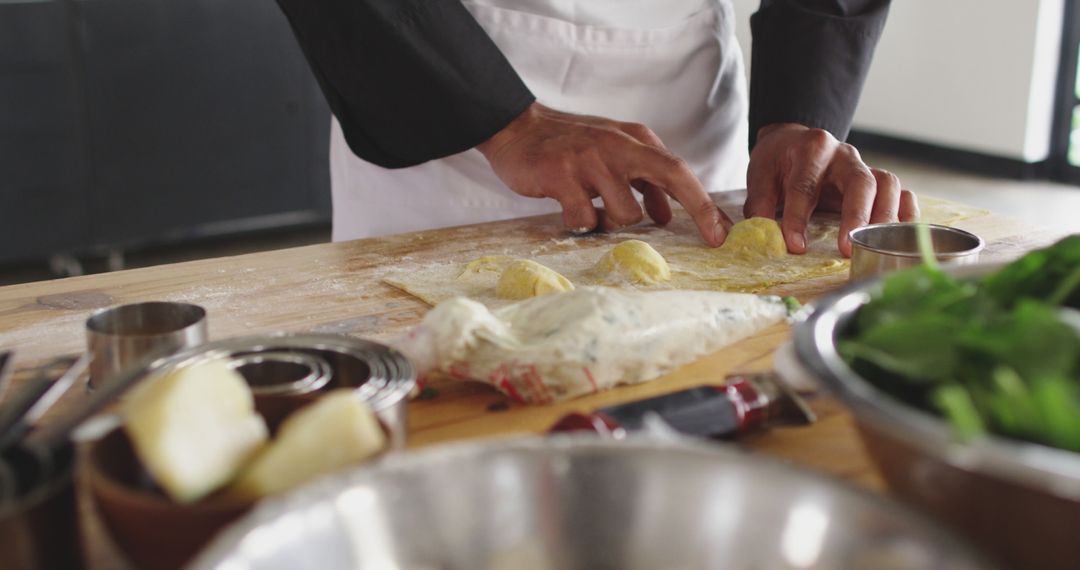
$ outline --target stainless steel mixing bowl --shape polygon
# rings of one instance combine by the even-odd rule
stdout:
[[[849,368],[836,351],[836,340],[882,280],[878,279],[857,283],[825,299],[815,302],[815,313],[793,330],[796,358],[806,373],[816,378],[845,403],[853,414],[867,450],[895,495],[931,513],[1016,568],[1080,568],[1080,454],[1006,438],[987,437],[966,445],[957,443],[948,424],[935,415],[911,407],[882,392]],[[1001,268],[1000,263],[952,268],[948,271],[961,278],[983,275]]]
[[[712,444],[633,439],[617,442],[584,435],[441,446],[418,453],[390,456],[380,464],[322,480],[291,495],[264,504],[217,538],[191,566],[197,569],[509,569],[520,570],[561,569],[789,568],[964,569],[985,567],[973,553],[935,525],[882,498],[849,488],[831,479],[803,472],[772,460]]]

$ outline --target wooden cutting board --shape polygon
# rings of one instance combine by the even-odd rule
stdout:
[[[333,244],[327,244],[0,288],[0,346],[16,352],[16,368],[23,370],[51,357],[76,353],[85,347],[83,323],[92,310],[119,304],[153,300],[185,301],[199,304],[207,309],[211,339],[281,331],[311,331],[341,333],[388,341],[419,321],[428,308],[424,303],[381,282],[382,273],[404,261],[415,263],[466,260],[491,253],[526,254],[538,249],[572,249],[580,246],[565,237],[559,216],[552,215]],[[779,327],[754,336],[659,381],[546,408],[491,411],[487,409],[500,396],[484,387],[440,384],[437,400],[413,403],[414,445],[492,434],[534,431],[544,428],[552,418],[569,409],[581,409],[719,379],[732,370],[768,368],[771,351],[785,338],[786,331]],[[1059,238],[1061,233],[1044,230],[1001,216],[987,213],[955,224],[982,236],[988,244],[983,260],[1010,258]],[[837,275],[774,287],[769,293],[794,296],[805,301],[844,284],[845,276]],[[717,200],[735,220],[745,195],[739,191],[717,195]],[[52,412],[59,413],[82,396],[74,390]],[[694,231],[681,210],[674,224],[679,231]],[[605,236],[590,236],[579,243],[594,247]],[[25,374],[17,374],[13,389]]]
[[[52,357],[76,353],[84,349],[83,322],[92,311],[113,305],[152,300],[195,302],[207,309],[211,339],[281,331],[312,331],[342,333],[380,340],[391,339],[417,323],[429,307],[418,300],[381,282],[379,276],[399,262],[439,262],[494,253],[525,254],[539,247],[577,247],[564,234],[559,216],[554,215],[333,244],[327,244],[0,288],[0,347],[15,350],[17,372],[12,388],[17,389],[28,368]],[[787,326],[779,324],[650,383],[615,390],[547,407],[516,406],[485,385],[434,382],[438,396],[409,404],[410,446],[418,447],[464,439],[541,432],[568,411],[580,411],[696,385],[720,382],[730,372],[769,370],[773,351],[789,337]],[[849,417],[834,400],[821,395],[811,401],[820,421],[806,428],[776,429],[745,441],[742,445],[876,489],[882,485],[860,445]],[[1057,239],[1063,234],[988,213],[954,224],[982,236],[988,243],[984,260],[1008,259]],[[846,276],[838,275],[775,287],[770,293],[795,296],[804,302],[843,284]],[[93,518],[89,516],[92,567],[111,568],[118,564]],[[744,193],[718,194],[717,201],[737,220]],[[46,416],[62,413],[86,394],[74,389]],[[605,238],[593,236],[589,245]]]

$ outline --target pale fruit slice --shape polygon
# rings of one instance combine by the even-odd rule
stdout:
[[[646,242],[639,240],[627,240],[616,245],[598,261],[596,269],[606,275],[617,275],[633,283],[652,284],[670,280],[671,272],[667,262],[659,252]]]
[[[291,415],[283,422],[274,442],[263,450],[241,474],[228,491],[228,495],[250,499],[257,499],[287,490],[320,476],[363,461],[379,453],[386,445],[385,435],[376,417],[369,407],[350,390],[343,389],[333,391]]]
[[[125,429],[142,464],[170,497],[181,504],[193,502],[227,484],[268,440],[268,430],[262,417],[255,412],[252,394],[243,377],[219,360],[176,369],[139,386],[123,401],[122,410]]]
[[[572,283],[563,276],[553,270],[534,261],[522,259],[510,263],[503,272],[496,286],[496,296],[502,299],[516,300],[534,297],[552,293],[569,291],[574,289]]]
[[[775,258],[787,255],[787,247],[780,226],[775,220],[762,217],[753,217],[734,224],[730,231],[721,249],[743,258]]]

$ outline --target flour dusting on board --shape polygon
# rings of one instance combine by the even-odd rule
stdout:
[[[433,264],[402,264],[384,274],[385,282],[409,293],[432,305],[462,295],[490,307],[506,306],[510,301],[495,296],[495,287],[501,275],[496,271],[466,271],[466,265],[482,256],[531,259],[563,275],[576,286],[611,285],[634,290],[704,290],[761,293],[775,286],[848,272],[849,263],[837,251],[839,217],[835,214],[817,214],[810,224],[807,252],[802,255],[788,255],[777,258],[747,259],[735,252],[703,246],[684,213],[677,213],[672,226],[679,226],[679,230],[644,226],[609,234],[590,234],[583,237],[553,240],[526,250],[482,251],[474,257]],[[673,273],[670,281],[648,284],[624,282],[612,283],[609,276],[598,275],[593,267],[616,244],[631,239],[644,240],[665,258]],[[934,198],[920,197],[924,221],[947,224],[986,213],[986,211]]]
[[[276,312],[275,307],[259,303],[259,299],[280,298],[284,290],[290,297],[308,300],[325,298],[327,302],[345,306],[352,304],[358,295],[374,286],[370,277],[354,275],[344,271],[337,275],[315,277],[301,281],[271,275],[251,276],[259,270],[250,266],[227,270],[219,282],[191,284],[178,292],[117,298],[110,306],[147,301],[167,301],[193,303],[207,309],[211,339],[250,333],[256,316]],[[56,309],[56,317],[46,318],[25,326],[0,331],[0,348],[15,351],[20,366],[36,361],[84,351],[86,347],[85,322],[94,310],[66,310]],[[305,315],[302,321],[293,321],[281,324],[280,330],[303,330],[311,327],[312,315]],[[230,329],[222,330],[222,323],[231,323]]]

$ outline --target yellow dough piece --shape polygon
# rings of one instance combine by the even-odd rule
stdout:
[[[498,298],[511,300],[524,299],[552,293],[569,291],[574,289],[573,284],[562,275],[536,262],[529,260],[520,259],[509,264],[502,273],[496,287],[496,294]]]
[[[596,269],[604,274],[617,274],[634,283],[651,284],[670,280],[671,272],[667,262],[652,246],[642,240],[627,240],[615,246],[597,262]]]
[[[531,259],[563,275],[578,288],[594,285],[606,285],[620,288],[694,290],[770,293],[779,285],[792,284],[825,276],[838,276],[848,272],[849,262],[841,256],[836,246],[841,216],[835,213],[816,212],[807,227],[806,253],[799,255],[786,254],[781,235],[770,220],[752,220],[738,223],[722,248],[706,247],[699,239],[693,221],[680,209],[676,209],[671,223],[665,228],[656,227],[638,228],[634,234],[597,235],[584,239],[544,241],[528,245],[522,244],[521,249],[479,249],[463,262],[449,260],[443,263],[415,262],[396,267],[385,274],[384,281],[432,305],[463,295],[494,309],[515,301],[496,297],[495,286],[502,272],[501,259]],[[659,251],[671,268],[671,279],[661,284],[639,285],[620,275],[601,273],[596,264],[618,243],[630,238],[643,240]],[[959,221],[988,215],[989,211],[919,195],[922,220],[939,224],[954,225]],[[759,234],[748,247],[740,233],[758,225],[770,227],[771,237]],[[482,255],[488,258],[466,271],[466,265]],[[507,255],[514,250],[517,256]]]
[[[470,273],[502,273],[508,265],[514,262],[516,258],[504,255],[492,255],[478,258],[468,263],[459,277],[460,278]]]
[[[263,418],[255,412],[252,394],[243,377],[220,360],[183,367],[147,381],[139,386],[122,403],[122,413],[124,426],[142,464],[169,496],[180,504],[196,501],[228,483],[267,440],[268,432]]]
[[[736,223],[731,229],[721,249],[743,258],[760,257],[775,258],[787,255],[787,247],[780,226],[775,220],[762,217],[754,217]]]
[[[227,492],[228,496],[250,499],[257,499],[288,490],[315,478],[363,461],[379,453],[386,446],[386,437],[376,417],[369,407],[348,389],[340,389],[331,392],[291,415],[283,422],[275,439],[240,475]]]

